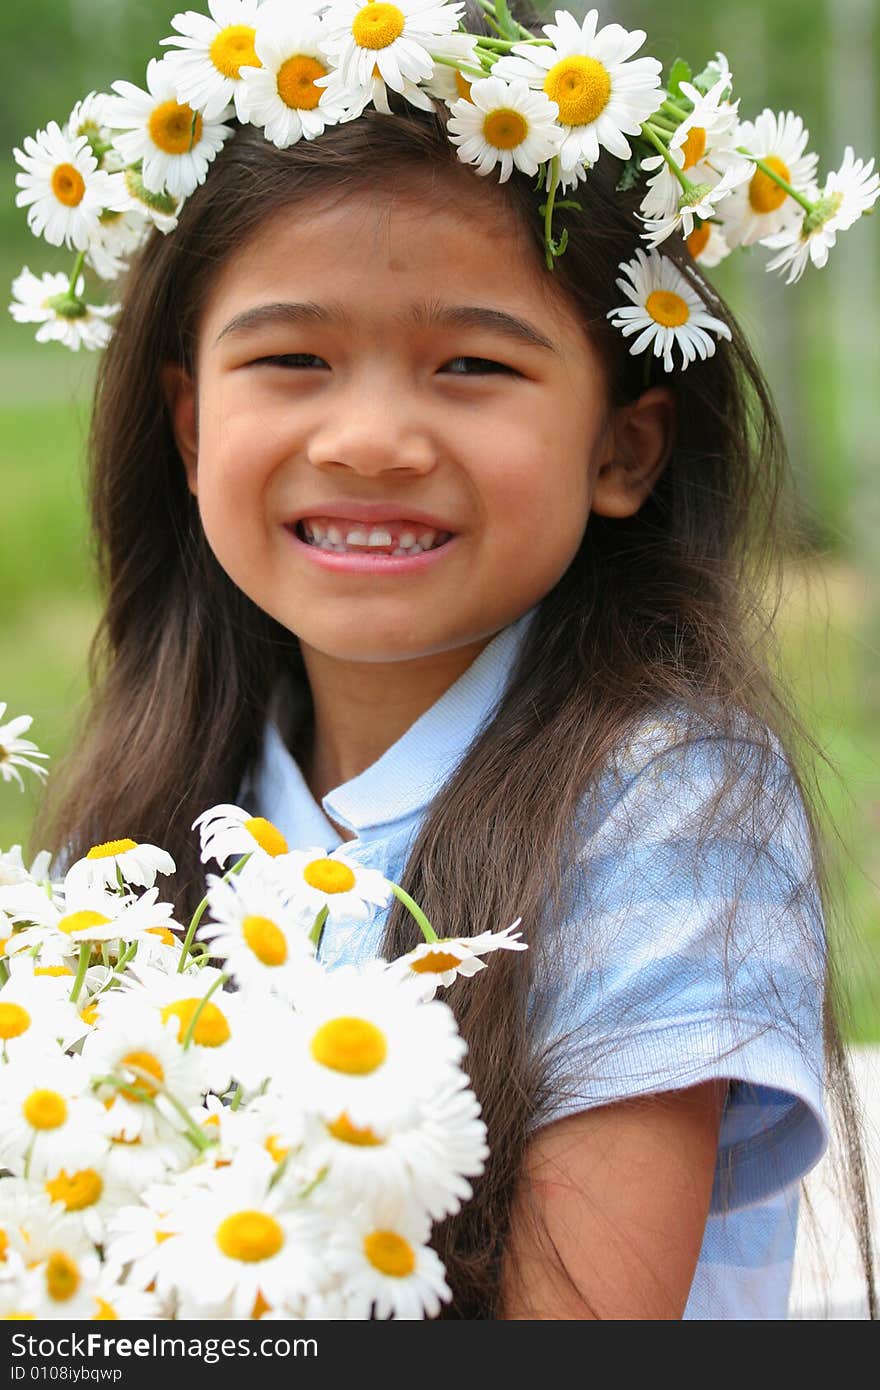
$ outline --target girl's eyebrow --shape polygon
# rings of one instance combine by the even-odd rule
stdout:
[[[475,305],[447,305],[426,302],[413,305],[403,318],[404,322],[416,327],[449,327],[487,331],[525,345],[541,348],[556,353],[558,348],[547,336],[526,320],[500,309]],[[230,335],[269,325],[323,325],[351,328],[351,319],[344,307],[337,303],[322,305],[312,301],[269,303],[248,308],[232,318],[218,333],[215,345]]]

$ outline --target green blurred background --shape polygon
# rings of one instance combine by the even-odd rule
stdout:
[[[786,598],[779,620],[786,669],[798,692],[802,712],[832,766],[819,769],[836,832],[831,841],[843,908],[833,927],[851,1003],[847,1031],[855,1041],[880,1041],[880,471],[880,359],[877,352],[880,215],[873,215],[841,235],[828,267],[790,288],[764,272],[765,252],[740,253],[714,273],[756,348],[780,405],[792,457],[807,548],[788,559]],[[36,742],[56,758],[66,748],[85,687],[85,655],[97,612],[83,502],[83,462],[94,357],[34,343],[30,328],[0,318],[0,516],[0,700],[8,701],[8,715],[31,713]],[[698,70],[719,48],[729,57],[742,115],[754,116],[766,105],[802,114],[824,171],[839,164],[848,142],[865,159],[880,149],[876,74],[880,71],[880,13],[874,0],[740,0],[720,7],[690,0],[651,5],[642,0],[622,0],[601,9],[601,19],[648,30],[646,50],[667,64],[680,53]],[[7,150],[53,118],[62,123],[77,98],[122,76],[142,86],[144,69],[181,5],[167,0],[32,0],[5,11],[0,90],[0,149]],[[70,257],[32,239],[14,202],[14,162],[7,152],[2,173],[9,193],[0,210],[0,270],[7,285],[24,263],[36,272],[69,268]],[[0,783],[0,849],[27,840],[39,792],[31,778],[26,793]]]

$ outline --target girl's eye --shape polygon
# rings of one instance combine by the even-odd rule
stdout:
[[[515,374],[512,368],[493,360],[476,357],[461,356],[453,359],[446,363],[443,370],[455,375],[477,375],[503,373],[510,374]]]
[[[257,359],[253,365],[273,365],[288,368],[310,368],[317,364],[327,367],[327,363],[315,354],[307,353],[290,353],[286,354],[279,354]]]

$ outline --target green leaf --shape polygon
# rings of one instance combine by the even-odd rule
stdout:
[[[643,154],[639,152],[632,155],[626,162],[623,167],[616,186],[616,191],[621,193],[630,191],[639,181],[642,172],[640,166]]]
[[[675,59],[671,67],[668,80],[666,85],[669,95],[674,98],[688,100],[681,91],[680,85],[682,81],[690,82],[692,78],[692,71],[690,65],[681,57]]]
[[[716,58],[709,62],[705,68],[693,80],[693,85],[704,95],[718,82],[725,70]],[[728,94],[732,85],[728,84]]]
[[[504,37],[518,42],[522,37],[519,31],[519,27],[516,21],[512,18],[507,0],[495,0],[495,18],[499,31]]]

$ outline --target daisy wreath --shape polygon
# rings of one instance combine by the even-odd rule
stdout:
[[[621,265],[617,284],[626,303],[608,312],[613,325],[632,339],[631,353],[651,352],[672,372],[676,346],[681,367],[714,354],[717,340],[730,337],[728,326],[709,312],[695,285],[657,248],[670,237],[684,238],[693,261],[712,268],[736,248],[758,244],[776,252],[767,265],[794,283],[809,264],[824,266],[838,236],[872,208],[880,192],[880,176],[847,146],[841,166],[821,180],[800,117],[766,109],[754,119],[740,119],[730,68],[721,53],[697,76],[678,58],[661,84],[660,61],[638,54],[647,36],[612,23],[600,27],[597,9],[580,21],[561,9],[537,36],[512,18],[507,0],[477,0],[492,35],[467,33],[460,0],[242,0],[208,0],[208,11],[175,14],[163,57],[149,62],[145,89],[115,80],[110,94],[89,93],[61,127],[54,121],[16,150],[18,197],[34,234],[77,253],[71,274],[34,275],[26,266],[13,283],[12,317],[37,324],[36,339],[92,349],[107,346],[116,306],[87,303],[84,268],[106,281],[115,280],[153,226],[171,233],[185,199],[204,181],[237,123],[257,126],[278,148],[319,137],[329,125],[358,118],[369,106],[391,115],[389,92],[426,111],[446,106],[448,135],[463,162],[504,182],[516,170],[536,178],[548,269],[566,249],[568,231],[554,232],[554,213],[578,210],[577,188],[606,154],[623,161],[618,192],[645,185],[638,215],[648,248]]]

